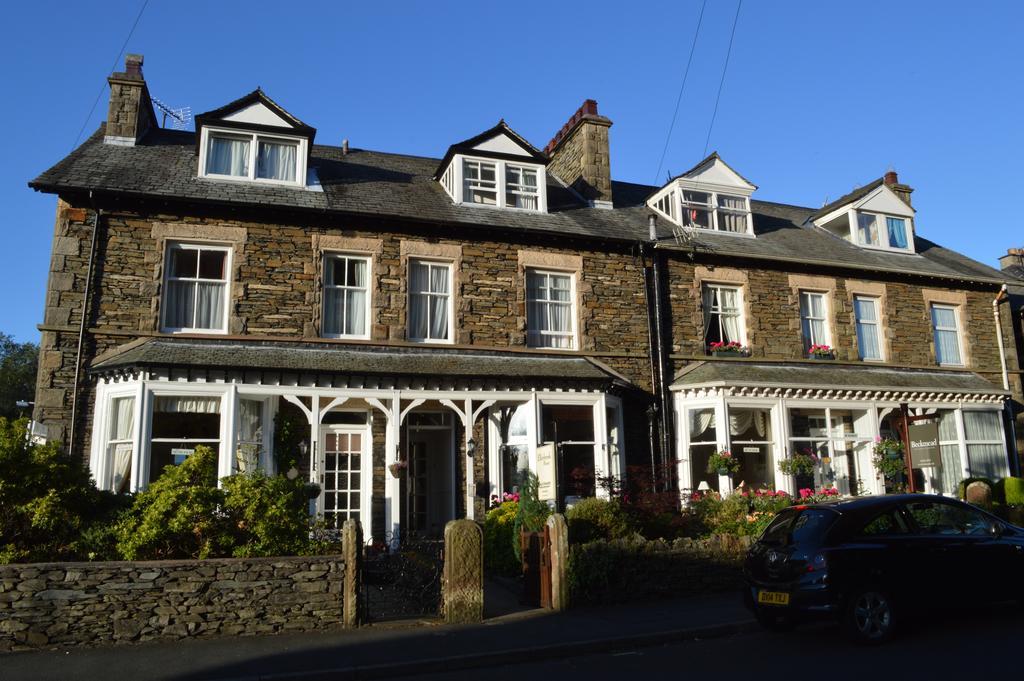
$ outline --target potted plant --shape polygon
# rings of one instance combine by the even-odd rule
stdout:
[[[906,465],[902,442],[892,438],[878,438],[874,447],[872,461],[876,471],[883,477],[889,487],[901,489],[904,483],[906,472]]]
[[[400,460],[388,465],[389,472],[396,478],[400,478],[404,476],[408,468],[408,464],[405,460]]]
[[[708,460],[707,469],[707,473],[716,473],[719,475],[732,475],[739,471],[741,464],[738,458],[734,457],[729,450],[722,450],[711,455]]]
[[[814,472],[819,460],[817,456],[811,451],[806,449],[798,452],[794,452],[790,457],[782,460],[778,464],[779,469],[783,474],[794,476],[812,475]]]
[[[835,350],[828,345],[822,344],[813,344],[808,351],[810,359],[823,360],[831,360],[835,359]]]
[[[708,349],[714,357],[736,357],[745,356],[747,351],[746,347],[736,341],[723,342],[718,341],[709,343]]]

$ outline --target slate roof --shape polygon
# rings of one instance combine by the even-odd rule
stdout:
[[[829,362],[805,363],[780,363],[764,364],[751,361],[717,361],[692,363],[677,374],[671,388],[676,389],[714,385],[764,387],[785,387],[818,386],[830,388],[850,389],[946,392],[969,394],[1009,394],[976,373],[965,371],[947,371],[836,364]]]
[[[826,215],[837,208],[865,197],[884,182],[884,178],[879,178],[863,186],[856,188],[838,199],[827,204],[814,212],[810,217],[813,219]]]
[[[195,133],[154,129],[136,146],[103,145],[103,126],[83,144],[29,184],[36,190],[55,193],[94,192],[102,194],[238,206],[278,208],[316,213],[385,217],[442,226],[460,225],[473,229],[552,234],[624,242],[647,240],[649,211],[644,202],[658,187],[613,181],[614,210],[589,207],[549,172],[548,176],[548,214],[455,205],[433,178],[439,159],[355,149],[344,155],[340,147],[312,145],[309,164],[317,173],[322,191],[305,188],[223,181],[197,177]],[[825,265],[1000,284],[1007,278],[998,271],[917,236],[917,255],[864,250],[806,222],[816,209],[755,200],[751,201],[756,239],[715,232],[699,232],[693,244],[698,250],[732,256]],[[669,222],[659,220],[660,247],[676,249]]]
[[[485,352],[440,348],[384,348],[371,346],[355,349],[348,345],[209,339],[154,338],[128,344],[99,357],[89,368],[90,373],[104,373],[118,369],[152,367],[181,367],[300,372],[393,376],[469,378],[489,378],[528,377],[533,381],[556,380],[609,382],[620,378],[584,357]]]

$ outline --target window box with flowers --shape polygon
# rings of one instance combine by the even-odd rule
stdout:
[[[716,357],[744,357],[748,355],[748,349],[740,343],[736,341],[731,341],[727,342],[711,342],[708,347],[709,352]]]
[[[816,360],[835,360],[835,351],[831,346],[822,344],[814,344],[809,348],[808,353],[809,358]]]
[[[707,473],[716,473],[719,475],[732,475],[738,472],[741,467],[741,462],[727,450],[722,450],[711,455],[708,460],[707,469]]]

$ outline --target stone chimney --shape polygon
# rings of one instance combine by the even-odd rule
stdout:
[[[111,89],[104,143],[128,146],[134,146],[157,121],[142,72],[143,56],[134,54],[126,55],[124,72],[114,73],[107,79]]]
[[[1024,248],[1009,248],[1006,255],[1000,256],[999,261],[1000,267],[1002,270],[1006,270],[1011,267],[1016,266],[1024,269]]]
[[[911,195],[914,190],[908,185],[899,183],[897,172],[891,169],[885,173],[883,180],[884,184],[890,188],[893,192],[909,206],[912,206],[911,199]]]
[[[548,170],[556,175],[589,202],[592,207],[612,209],[612,194],[608,130],[612,124],[611,120],[598,114],[596,101],[588,98],[545,147],[544,151],[551,159]]]

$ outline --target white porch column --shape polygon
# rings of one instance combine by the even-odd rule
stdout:
[[[610,498],[609,490],[598,485],[596,480],[601,477],[610,475],[612,470],[609,453],[606,402],[604,393],[601,393],[599,399],[592,407],[594,435],[594,461],[595,483],[595,496],[604,499]]]
[[[229,476],[234,472],[234,459],[237,446],[237,437],[238,429],[236,425],[238,416],[238,388],[237,384],[232,383],[222,400],[221,437],[222,446],[218,458],[218,487],[221,478]]]

